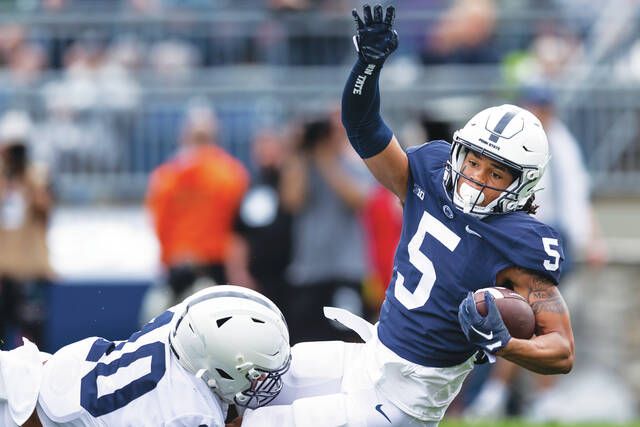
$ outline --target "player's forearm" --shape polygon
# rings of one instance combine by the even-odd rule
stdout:
[[[318,169],[326,182],[335,192],[342,201],[352,210],[357,211],[361,209],[365,204],[367,199],[367,191],[342,169],[336,161],[329,162],[317,162]]]
[[[358,59],[351,72],[344,88],[342,98],[342,122],[346,130],[351,144],[357,153],[364,159],[369,158],[383,151],[390,142],[393,134],[380,115],[380,95],[378,83],[381,65],[368,64]]]
[[[257,285],[250,272],[249,267],[250,251],[248,243],[245,238],[235,233],[232,237],[231,242],[228,248],[224,264],[226,276],[229,283],[239,284],[256,290]]]
[[[304,204],[307,190],[307,167],[306,160],[301,157],[296,157],[290,159],[285,165],[283,169],[281,182],[279,190],[282,202],[284,207],[288,212],[295,213],[299,211]]]
[[[36,215],[43,217],[46,219],[51,208],[52,204],[52,198],[45,184],[36,183],[32,180],[26,179],[26,190],[31,203],[31,208]]]
[[[566,374],[573,368],[574,354],[570,341],[558,333],[553,332],[548,334],[535,337],[530,340],[525,340],[513,338],[509,341],[508,345],[496,354],[527,369],[540,374]]]

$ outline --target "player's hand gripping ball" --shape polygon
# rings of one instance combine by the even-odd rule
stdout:
[[[463,332],[469,341],[478,348],[489,353],[495,353],[507,345],[512,336],[528,339],[532,336],[534,323],[533,313],[527,302],[516,293],[505,288],[486,288],[478,290],[474,295],[471,291],[459,306],[458,318]],[[527,313],[527,309],[530,315],[518,316],[523,312]],[[508,326],[507,322],[513,330],[513,336]],[[530,330],[526,330],[525,326],[530,326]]]
[[[533,311],[531,307],[524,297],[512,290],[502,287],[491,287],[477,290],[474,294],[474,298],[478,312],[482,316],[487,316],[487,305],[485,302],[485,293],[488,292],[495,298],[495,302],[501,317],[511,336],[520,339],[529,339],[533,336],[535,327],[535,319]]]
[[[398,36],[396,31],[392,28],[395,15],[395,8],[392,6],[387,6],[384,18],[381,5],[376,5],[372,13],[371,6],[366,3],[363,7],[363,14],[364,22],[360,17],[355,9],[352,12],[356,25],[357,33],[354,37],[354,41],[357,50],[360,57],[365,63],[370,64],[382,65],[385,61],[396,49],[398,45]]]

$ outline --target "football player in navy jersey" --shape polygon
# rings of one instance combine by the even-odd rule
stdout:
[[[345,86],[342,101],[343,122],[352,145],[379,182],[396,194],[404,206],[403,228],[394,263],[394,271],[376,328],[343,312],[329,310],[328,315],[359,332],[366,343],[319,342],[299,344],[292,349],[292,368],[283,379],[284,387],[274,405],[246,412],[242,426],[437,426],[473,366],[476,354],[502,357],[535,372],[546,374],[568,373],[572,369],[574,354],[573,335],[568,310],[557,288],[564,252],[557,232],[529,215],[535,211],[534,191],[549,159],[547,139],[539,120],[528,111],[509,104],[484,109],[453,135],[452,143],[435,141],[404,151],[380,115],[379,77],[384,61],[397,48],[398,36],[392,27],[395,9],[390,5],[383,16],[382,6],[363,6],[363,18],[353,11],[358,31],[354,39],[359,56]],[[528,300],[536,316],[535,336],[529,340],[512,338],[505,326],[490,293],[485,293],[489,313],[484,317],[477,312],[472,292],[488,286],[510,287]]]

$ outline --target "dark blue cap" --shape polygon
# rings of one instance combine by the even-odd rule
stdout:
[[[540,106],[550,106],[554,104],[555,98],[554,91],[549,86],[541,85],[532,85],[528,86],[521,87],[519,98],[521,102],[519,103]]]

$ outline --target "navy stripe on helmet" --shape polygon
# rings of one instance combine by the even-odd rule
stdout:
[[[509,123],[515,116],[517,113],[517,111],[507,111],[498,122],[489,138],[489,140],[493,142],[497,142],[500,134],[506,127]]]

